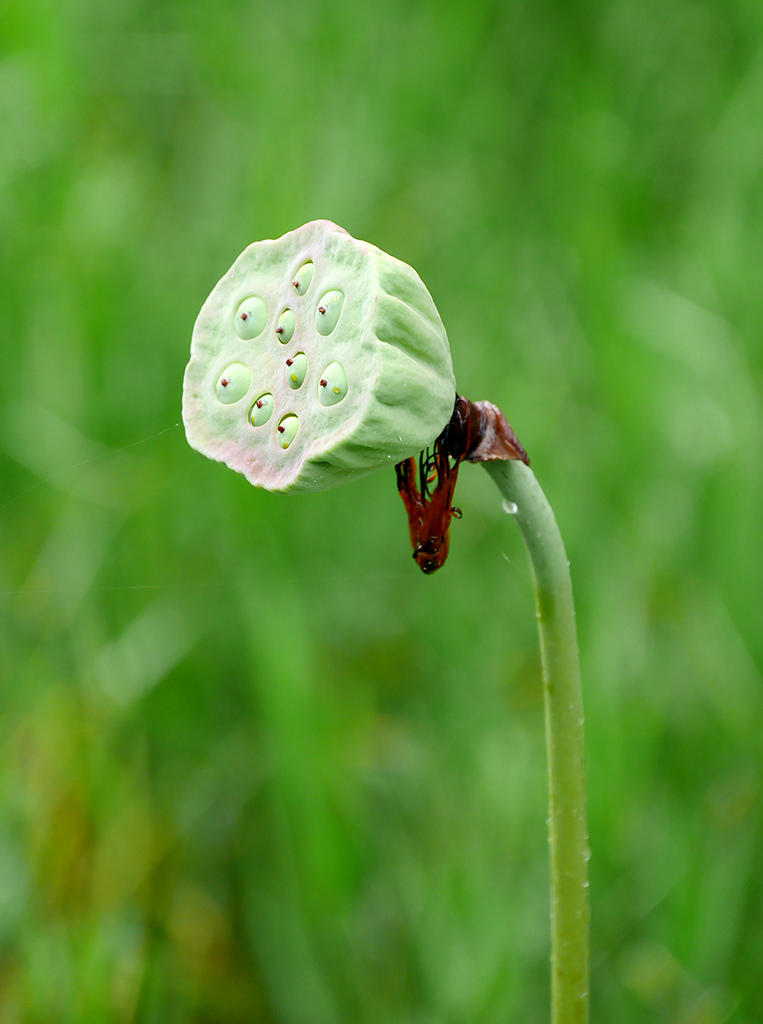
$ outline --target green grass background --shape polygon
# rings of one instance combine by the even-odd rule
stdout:
[[[0,1023],[487,1024],[548,1019],[548,899],[543,718],[531,585],[519,534],[482,469],[462,470],[449,564],[429,579],[411,561],[405,517],[390,471],[319,496],[268,495],[188,448],[179,422],[181,382],[194,318],[211,288],[247,244],[323,216],[414,265],[430,289],[448,328],[460,391],[501,404],[529,452],[565,535],[576,590],[586,710],[590,808],[594,1023],[747,1024],[763,1020],[763,857],[760,814],[763,705],[761,414],[763,295],[763,7],[755,0],[570,0],[317,1],[9,0],[0,14]]]

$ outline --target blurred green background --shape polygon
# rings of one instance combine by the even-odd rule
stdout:
[[[448,326],[460,391],[501,404],[529,453],[565,535],[576,589],[586,707],[590,803],[594,1022],[705,1024],[763,1021],[763,858],[760,810],[763,703],[761,421],[763,289],[763,6],[746,0],[376,2],[11,0],[0,8],[0,999],[0,1022],[155,1022],[163,1024],[497,1024],[548,1019],[548,892],[543,715],[531,585],[519,534],[482,469],[462,469],[449,564],[431,579],[417,571],[391,471],[318,496],[273,496],[189,449],[179,422],[181,381],[196,313],[214,284],[247,244],[322,216],[416,266]]]

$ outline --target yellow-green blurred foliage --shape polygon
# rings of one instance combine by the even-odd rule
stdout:
[[[449,329],[460,390],[501,404],[528,450],[566,538],[576,588],[586,706],[592,854],[593,1021],[746,1024],[763,1020],[763,856],[760,825],[762,604],[761,398],[763,282],[763,6],[744,0],[350,2],[9,0],[0,9],[0,1013],[1,1024],[128,1022],[171,1024],[496,1024],[547,1018],[548,901],[543,716],[531,589],[519,535],[482,470],[462,470],[450,562],[436,577],[422,577],[411,560],[405,518],[390,472],[314,497],[271,496],[190,450],[178,425],[181,383],[194,316],[214,284],[246,244],[325,216],[417,267]]]

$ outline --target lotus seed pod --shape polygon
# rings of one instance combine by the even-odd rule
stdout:
[[[277,239],[252,243],[213,290],[196,320],[184,383],[183,416],[188,442],[201,453],[243,473],[251,483],[271,490],[298,491],[322,490],[384,466],[393,466],[428,447],[447,425],[454,408],[455,384],[446,332],[428,290],[411,267],[327,221],[314,221]]]

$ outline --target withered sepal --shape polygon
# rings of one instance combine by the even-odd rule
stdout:
[[[457,396],[453,415],[444,433],[446,446],[451,456],[465,459],[473,463],[495,460],[520,460],[529,466],[530,460],[505,416],[497,406],[488,401],[472,402],[462,396]]]

